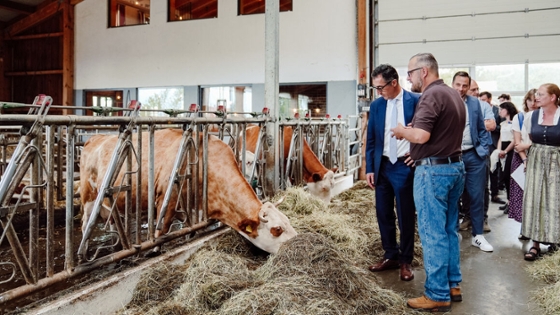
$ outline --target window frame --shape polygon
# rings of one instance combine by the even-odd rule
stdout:
[[[265,13],[265,8],[266,0],[237,0],[238,10],[238,16],[248,15],[263,14]],[[293,11],[293,0],[279,0],[279,12],[288,12]],[[260,5],[248,13],[244,13],[244,6],[248,1],[250,5],[251,4],[256,4]]]
[[[199,1],[191,0],[167,0],[168,10],[168,15],[167,22],[177,22],[198,20],[218,18],[218,6],[219,0],[197,0]],[[183,1],[187,2],[183,5],[187,5],[190,3],[197,3],[198,1],[203,4],[199,7],[203,7],[205,5],[210,5],[211,9],[210,13],[215,12],[215,14],[208,16],[204,16],[204,14],[201,14],[202,17],[197,17],[183,18],[181,14],[177,16],[175,11],[177,10],[176,3],[179,1]],[[207,4],[202,3],[203,1],[210,2]],[[192,16],[192,7],[190,13]]]

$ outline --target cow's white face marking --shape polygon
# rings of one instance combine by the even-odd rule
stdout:
[[[250,178],[252,169],[255,162],[255,154],[250,151],[245,151],[246,156],[245,167],[245,178],[249,180]],[[242,153],[240,153],[239,156],[239,160],[242,161]]]
[[[331,191],[334,187],[334,175],[333,171],[328,171],[324,176],[322,180],[315,182],[308,182],[307,185],[310,194],[320,199],[324,202],[328,204],[331,200]]]
[[[260,222],[258,228],[258,236],[255,238],[250,238],[244,233],[239,233],[242,235],[256,246],[270,253],[276,254],[283,243],[296,236],[297,233],[290,223],[289,218],[281,212],[270,202],[267,202],[263,204],[259,213]]]

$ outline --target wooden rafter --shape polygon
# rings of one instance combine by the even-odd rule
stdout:
[[[34,26],[50,18],[59,11],[63,10],[64,4],[57,1],[52,2],[44,7],[22,19],[16,22],[7,28],[5,32],[7,35],[7,39],[17,35]]]
[[[29,15],[35,12],[36,8],[33,6],[23,4],[11,1],[4,0],[0,0],[0,8],[8,10],[20,14]]]

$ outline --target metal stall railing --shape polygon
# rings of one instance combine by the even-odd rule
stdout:
[[[199,151],[207,159],[206,140],[201,143],[193,140],[200,136],[207,140],[209,125],[214,124],[230,124],[241,130],[248,124],[264,124],[269,118],[264,116],[246,119],[211,118],[203,117],[160,117],[116,116],[107,117],[23,115],[0,115],[0,125],[5,126],[22,126],[23,131],[31,126],[37,138],[36,143],[20,142],[15,152],[46,152],[46,160],[39,163],[29,154],[19,158],[17,153],[13,155],[2,177],[2,206],[0,210],[4,232],[13,239],[9,241],[17,258],[18,266],[7,258],[3,265],[11,267],[11,274],[1,279],[4,288],[14,287],[0,293],[0,305],[47,287],[93,270],[99,267],[159,246],[166,242],[206,228],[215,223],[206,216],[207,164],[197,158]],[[112,217],[115,222],[123,218],[117,233],[106,247],[102,241],[88,250],[82,241],[78,251],[75,247],[74,222],[74,167],[76,154],[86,138],[109,129],[116,130],[122,140],[114,149],[114,157],[109,164],[115,169],[99,189],[99,201],[95,205],[100,209],[105,198],[115,200],[120,193],[127,194],[125,208],[119,216],[114,210]],[[176,165],[188,165],[189,173],[174,172],[167,191],[189,189],[188,196],[198,196],[198,188],[202,189],[202,200],[196,198],[181,200],[175,206],[177,210],[181,208],[192,208],[191,217],[166,234],[154,239],[154,229],[161,220],[149,215],[147,219],[140,211],[141,190],[137,190],[136,207],[131,206],[132,201],[130,196],[133,174],[139,182],[143,176],[137,172],[142,168],[132,169],[133,159],[138,166],[141,158],[142,135],[148,138],[149,169],[148,214],[154,214],[154,159],[155,152],[154,133],[158,128],[183,127],[183,143],[177,157],[186,152],[187,159],[176,159]],[[14,231],[11,220],[17,215],[33,209],[35,215],[38,209],[45,210],[47,218],[46,235],[40,235],[46,239],[45,251],[33,245],[25,252],[19,235]],[[55,209],[53,205],[55,182],[63,169],[56,167],[55,154],[55,145],[60,145],[62,140],[55,135],[64,135],[66,147],[63,151],[66,163],[65,181],[65,239],[61,244],[53,242]],[[38,197],[32,198],[30,204],[25,207],[19,202],[11,203],[13,194],[30,167],[33,175],[32,185],[26,185],[23,189],[37,193],[44,190],[45,200]],[[83,239],[88,239],[99,226],[95,224],[97,215],[93,214],[87,223]],[[29,242],[37,245],[39,232],[38,219],[33,219],[32,224],[25,226],[30,235],[38,235]],[[15,274],[22,275],[26,284],[22,286],[4,284],[14,281]],[[62,250],[64,254],[64,264],[57,263],[52,253]],[[122,182],[115,182],[115,176],[121,167],[126,175]],[[197,183],[199,168],[203,173],[203,183]],[[38,185],[43,173],[46,180]],[[118,244],[122,249],[110,249]],[[60,244],[64,248],[52,249]],[[79,264],[76,258],[83,258]],[[141,183],[137,182],[136,187],[141,187]],[[134,137],[138,142],[132,143]]]
[[[260,126],[259,139],[248,179],[260,199],[271,198],[264,190],[266,156],[271,145],[265,123],[271,119],[268,115],[253,113],[199,112],[194,107],[187,111],[168,111],[169,117],[146,117],[135,115],[114,116],[51,116],[34,113],[28,115],[10,114],[0,115],[0,125],[11,133],[19,127],[23,134],[32,130],[37,135],[35,141],[18,142],[23,148],[15,150],[27,153],[25,158],[14,156],[7,158],[6,148],[14,145],[14,140],[0,140],[3,160],[0,215],[4,231],[12,237],[10,244],[16,244],[14,254],[17,258],[0,256],[0,265],[10,269],[10,275],[0,275],[0,305],[53,285],[89,272],[103,266],[149,250],[175,239],[188,236],[195,232],[208,229],[215,223],[207,218],[207,162],[206,140],[199,144],[197,137],[207,138],[212,133],[230,145],[244,175],[246,170],[246,155],[245,132],[250,125]],[[290,171],[280,162],[282,181],[294,180],[294,174],[302,174],[303,158],[303,139],[309,143],[317,156],[327,168],[338,168],[337,176],[347,175],[359,166],[360,158],[353,166],[349,145],[359,145],[361,135],[356,138],[348,135],[360,131],[349,127],[352,118],[288,120],[281,122],[280,135],[287,127],[294,129],[293,152],[288,158],[294,171]],[[74,175],[78,172],[81,147],[92,134],[115,134],[120,140],[114,149],[110,165],[112,170],[100,189],[94,212],[87,224],[83,237],[74,232],[77,193],[75,187],[81,181],[88,180]],[[176,212],[183,212],[184,221],[175,221],[169,232],[156,238],[155,233],[160,229],[163,216],[155,217],[154,170],[156,146],[154,133],[163,128],[179,128],[183,133],[177,154],[173,159],[174,167],[165,193],[164,204],[169,204],[171,191],[188,192],[173,205]],[[31,246],[25,251],[11,221],[15,215],[29,213],[34,216],[25,227],[29,232],[28,242],[37,244],[39,239],[44,239],[44,247]],[[97,215],[105,203],[110,205],[113,221],[117,222],[117,232],[108,231],[106,225],[96,223]],[[127,201],[119,216],[113,205],[120,194],[124,194]],[[10,167],[13,160],[17,174],[32,174],[30,184],[22,184],[24,175],[12,176]],[[140,164],[144,154],[148,154],[148,174],[142,174]],[[97,110],[102,115],[116,111],[133,112],[139,108]],[[32,196],[28,203],[13,199],[30,191]],[[84,107],[59,106],[49,105],[53,108],[84,111]],[[40,230],[38,216],[46,216],[46,229]],[[147,177],[148,196],[142,196],[141,186]],[[64,241],[55,241],[60,229],[64,229]],[[63,225],[57,227],[56,218],[63,211]],[[25,284],[14,283],[15,274],[24,278]],[[132,186],[136,186],[136,200],[131,200]],[[115,180],[121,169],[126,175],[119,181]],[[147,209],[142,209],[141,199],[147,197]],[[198,171],[204,174],[202,182],[198,182]],[[25,105],[37,111],[41,105]],[[149,147],[142,149],[143,139],[147,141]],[[301,177],[291,184],[302,185]],[[18,188],[24,189],[20,195],[15,193]],[[41,153],[32,158],[29,152]],[[91,240],[87,247],[85,239]],[[200,200],[198,188],[202,190]],[[198,159],[201,151],[203,159]]]

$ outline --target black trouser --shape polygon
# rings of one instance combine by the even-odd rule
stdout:
[[[505,186],[507,194],[507,198],[509,201],[510,195],[510,189],[511,169],[511,165],[513,157],[513,149],[506,154],[506,158],[505,165],[503,171],[501,175],[501,179],[503,182]],[[509,145],[512,142],[508,141],[504,141],[506,142],[502,142],[502,146],[501,150],[505,150]]]

